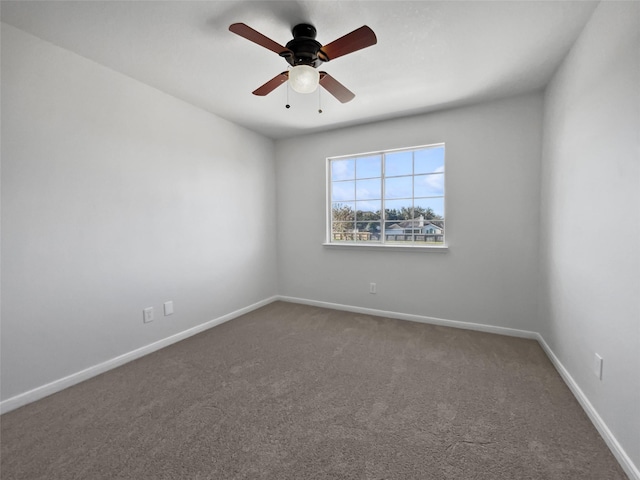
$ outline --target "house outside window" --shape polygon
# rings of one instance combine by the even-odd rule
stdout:
[[[433,144],[424,146],[354,155],[328,158],[328,207],[327,244],[365,244],[424,247],[443,246],[445,241],[445,144]]]

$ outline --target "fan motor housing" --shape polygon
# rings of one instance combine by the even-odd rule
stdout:
[[[294,38],[286,44],[286,48],[291,51],[293,55],[288,54],[282,55],[291,66],[304,65],[308,65],[317,68],[324,60],[318,57],[323,55],[320,51],[322,46],[319,42],[315,40],[317,33],[316,29],[312,25],[306,24],[300,24],[293,27],[292,32]]]

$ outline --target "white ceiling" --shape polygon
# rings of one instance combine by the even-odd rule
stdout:
[[[3,21],[220,116],[268,136],[278,138],[417,113],[537,90],[545,85],[581,31],[597,3],[583,1],[239,1],[2,1],[0,14]],[[342,105],[325,91],[321,91],[323,114],[318,114],[318,93],[303,95],[290,91],[291,109],[285,108],[288,87],[283,85],[266,97],[256,97],[250,92],[287,68],[286,62],[276,54],[228,31],[229,24],[243,22],[284,46],[292,37],[290,30],[295,23],[312,23],[318,30],[317,40],[324,45],[365,24],[377,34],[378,44],[321,65],[324,69],[356,94],[355,100]]]

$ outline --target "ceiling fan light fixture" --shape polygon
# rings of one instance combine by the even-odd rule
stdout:
[[[288,83],[287,92],[291,86],[294,91],[302,93],[311,93],[317,90],[319,84],[330,94],[343,104],[350,101],[356,96],[328,73],[316,70],[321,64],[376,44],[377,40],[375,34],[369,27],[365,25],[323,46],[316,39],[316,28],[309,24],[298,24],[292,29],[293,39],[283,46],[243,23],[234,23],[228,27],[231,32],[273,52],[284,58],[291,68],[277,75],[252,92],[254,95],[265,96],[284,83]]]
[[[318,70],[308,65],[298,65],[290,68],[288,75],[290,85],[293,90],[299,93],[312,93],[317,89],[320,77]]]

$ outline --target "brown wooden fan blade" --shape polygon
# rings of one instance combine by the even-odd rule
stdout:
[[[287,54],[291,54],[290,50],[274,41],[257,31],[243,23],[237,23],[230,25],[229,30],[234,33],[268,49],[280,55]]]
[[[328,61],[356,51],[377,44],[377,39],[375,33],[367,26],[363,26],[324,46],[322,46],[319,53],[323,61]],[[327,58],[322,58],[323,56]]]
[[[274,90],[283,83],[288,80],[288,72],[283,72],[270,80],[254,91],[252,93],[259,96],[264,96],[268,94]]]
[[[320,79],[319,84],[324,88],[342,103],[346,103],[352,100],[355,96],[355,94],[349,90],[343,85],[334,78],[325,72],[320,72]]]

